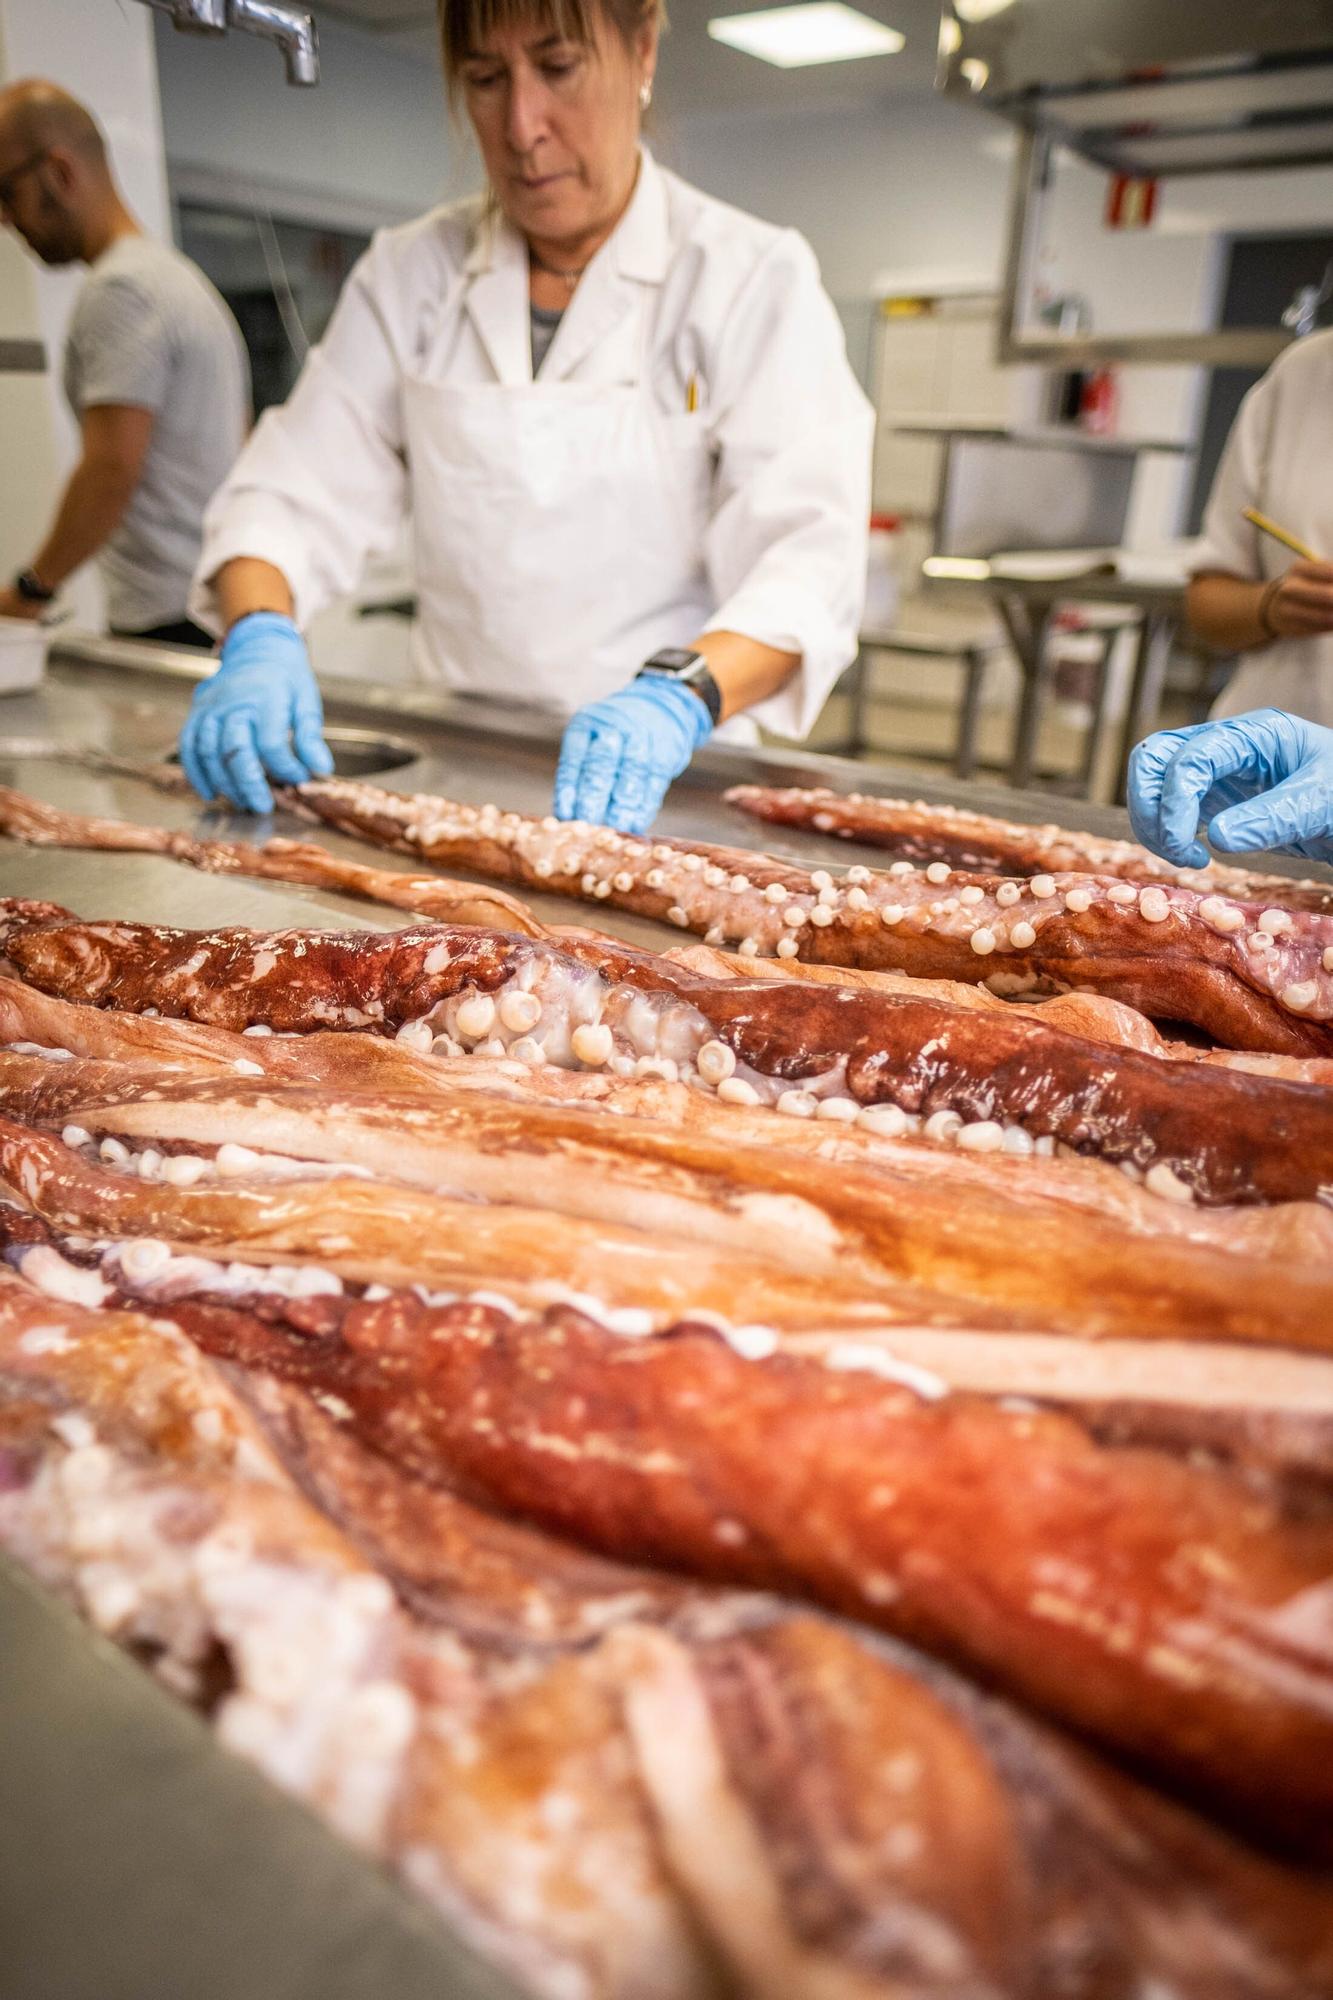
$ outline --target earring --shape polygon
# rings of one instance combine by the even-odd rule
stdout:
[[[651,106],[653,91],[652,79],[648,78],[640,86],[639,95],[639,103],[641,110],[645,111]]]

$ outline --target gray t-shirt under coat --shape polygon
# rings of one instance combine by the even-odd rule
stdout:
[[[539,375],[563,316],[563,310],[542,308],[530,303],[532,367],[534,379]]]
[[[112,627],[135,632],[184,618],[190,581],[199,556],[203,510],[238,455],[250,422],[250,383],[247,357],[239,329],[221,297],[197,267],[173,248],[141,234],[120,238],[92,265],[72,315],[64,356],[64,384],[69,403],[78,419],[91,407],[119,404],[150,410],[155,420],[141,476],[121,523],[98,554]]]

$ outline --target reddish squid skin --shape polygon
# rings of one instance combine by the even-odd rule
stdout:
[[[0,834],[37,846],[53,846],[109,852],[150,852],[209,873],[247,876],[319,887],[407,909],[418,917],[454,923],[490,925],[540,936],[545,929],[520,902],[502,892],[428,876],[389,873],[331,854],[317,845],[276,837],[259,844],[237,841],[200,841],[181,831],[64,811],[5,787],[0,787]],[[64,914],[55,906],[33,906],[33,913]]]
[[[466,988],[492,994],[533,964],[558,972],[594,971],[609,986],[629,986],[694,1008],[709,1034],[761,1075],[795,1086],[845,1061],[847,1095],[860,1106],[891,1103],[914,1115],[953,1110],[966,1119],[1021,1123],[1031,1133],[1143,1169],[1163,1161],[1199,1200],[1227,1204],[1316,1199],[1333,1184],[1333,1092],[1311,1085],[1202,1065],[1167,1064],[1156,1056],[1086,1041],[1019,1012],[979,1014],[932,999],[816,984],[714,979],[629,947],[569,939],[561,946],[473,928],[415,925],[393,933],[190,931],[143,925],[42,918],[11,921],[5,949],[24,979],[50,994],[134,1012],[153,1005],[161,1014],[234,1030],[260,1025],[281,1033],[364,1028],[390,1033]]]
[[[1333,1971],[1327,1880],[1276,1864],[904,1645],[769,1600],[724,1596],[658,1572],[625,1572],[556,1539],[478,1511],[368,1449],[303,1391],[261,1370],[214,1369],[156,1317],[61,1307],[14,1279],[0,1279],[0,1368],[13,1392],[0,1414],[0,1539],[32,1561],[25,1497],[67,1448],[48,1423],[52,1407],[82,1412],[133,1479],[170,1481],[175,1505],[157,1519],[157,1543],[175,1549],[210,1532],[224,1493],[270,1559],[283,1553],[294,1576],[347,1571],[348,1542],[387,1577],[418,1619],[462,1636],[473,1660],[451,1647],[449,1677],[426,1676],[432,1702],[465,1732],[455,1757],[452,1730],[422,1738],[429,1770],[413,1761],[394,1817],[399,1851],[448,1858],[481,1832],[503,1873],[505,1812],[513,1812],[528,1857],[532,1802],[577,1786],[587,1814],[565,1836],[572,1847],[612,1831],[619,1793],[643,1781],[697,1865],[684,1885],[694,1911],[753,1905],[771,1869],[794,1944],[784,1993],[804,1992],[802,1943],[851,1973],[896,1981],[920,1975],[923,1995],[1101,2000],[1162,1980],[1183,2000],[1291,2000],[1327,1990]],[[86,1524],[100,1520],[97,1495],[59,1517],[37,1500],[45,1577],[78,1594]],[[324,1519],[272,1476],[234,1483],[241,1443],[269,1449]],[[715,1880],[719,1810],[743,1809],[742,1841],[723,1854],[751,1864]],[[667,1723],[668,1787],[658,1760],[624,1756],[627,1714],[639,1750]],[[599,1965],[615,1960],[615,1919],[585,1906]],[[526,1671],[489,1687],[476,1652],[522,1657]],[[331,1335],[311,1299],[290,1324],[307,1341]],[[426,1660],[414,1647],[390,1656],[420,1696]],[[558,1897],[561,1819],[543,1847]],[[697,1995],[703,1972],[690,1966],[670,1994]],[[540,1932],[541,1912],[528,1908],[515,1933]],[[569,1700],[573,1675],[602,1701]],[[268,1439],[251,1435],[250,1411],[260,1411]],[[643,1903],[628,1918],[643,1933]]]
[[[484,1306],[426,1308],[396,1300],[346,1306],[335,1334],[292,1337],[248,1312],[185,1300],[160,1308],[206,1349],[340,1396],[358,1437],[412,1471],[624,1561],[656,1563],[717,1582],[782,1589],[880,1626],[957,1662],[1165,1777],[1187,1793],[1313,1858],[1333,1859],[1333,1526],[1287,1518],[1227,1475],[1179,1464],[1162,1453],[1098,1445],[1063,1416],[1012,1413],[962,1395],[927,1404],[909,1391],[780,1355],[755,1365],[700,1329],[642,1342],[619,1340],[569,1308],[517,1322]]]
[[[726,802],[762,822],[805,830],[887,852],[920,865],[940,860],[962,870],[1018,876],[1083,870],[1139,883],[1172,882],[1206,893],[1223,893],[1292,910],[1333,914],[1333,885],[1246,869],[1214,860],[1204,869],[1178,868],[1130,840],[1101,837],[1052,825],[1023,824],[961,808],[817,788],[776,788],[742,785],[725,793]]]

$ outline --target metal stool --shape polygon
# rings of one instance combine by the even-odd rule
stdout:
[[[867,629],[861,632],[857,657],[846,677],[851,697],[851,714],[848,735],[842,754],[860,757],[867,748],[866,722],[869,697],[869,653],[877,651],[894,652],[908,657],[954,661],[963,669],[963,685],[957,735],[952,759],[954,774],[962,780],[973,777],[976,765],[976,736],[984,671],[988,659],[1006,645],[1003,634],[983,635],[968,641],[912,631]]]

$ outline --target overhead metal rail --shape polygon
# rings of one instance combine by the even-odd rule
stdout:
[[[1271,0],[1261,7],[1224,0],[972,0],[944,0],[938,82],[945,94],[989,108],[1019,130],[1008,234],[1000,360],[1075,368],[1113,362],[1183,362],[1252,367],[1271,364],[1292,336],[1281,327],[1238,328],[1212,333],[1122,335],[1035,330],[1028,321],[1029,276],[1042,212],[1061,150],[1114,174],[1154,179],[1324,167],[1333,164],[1333,0]]]

